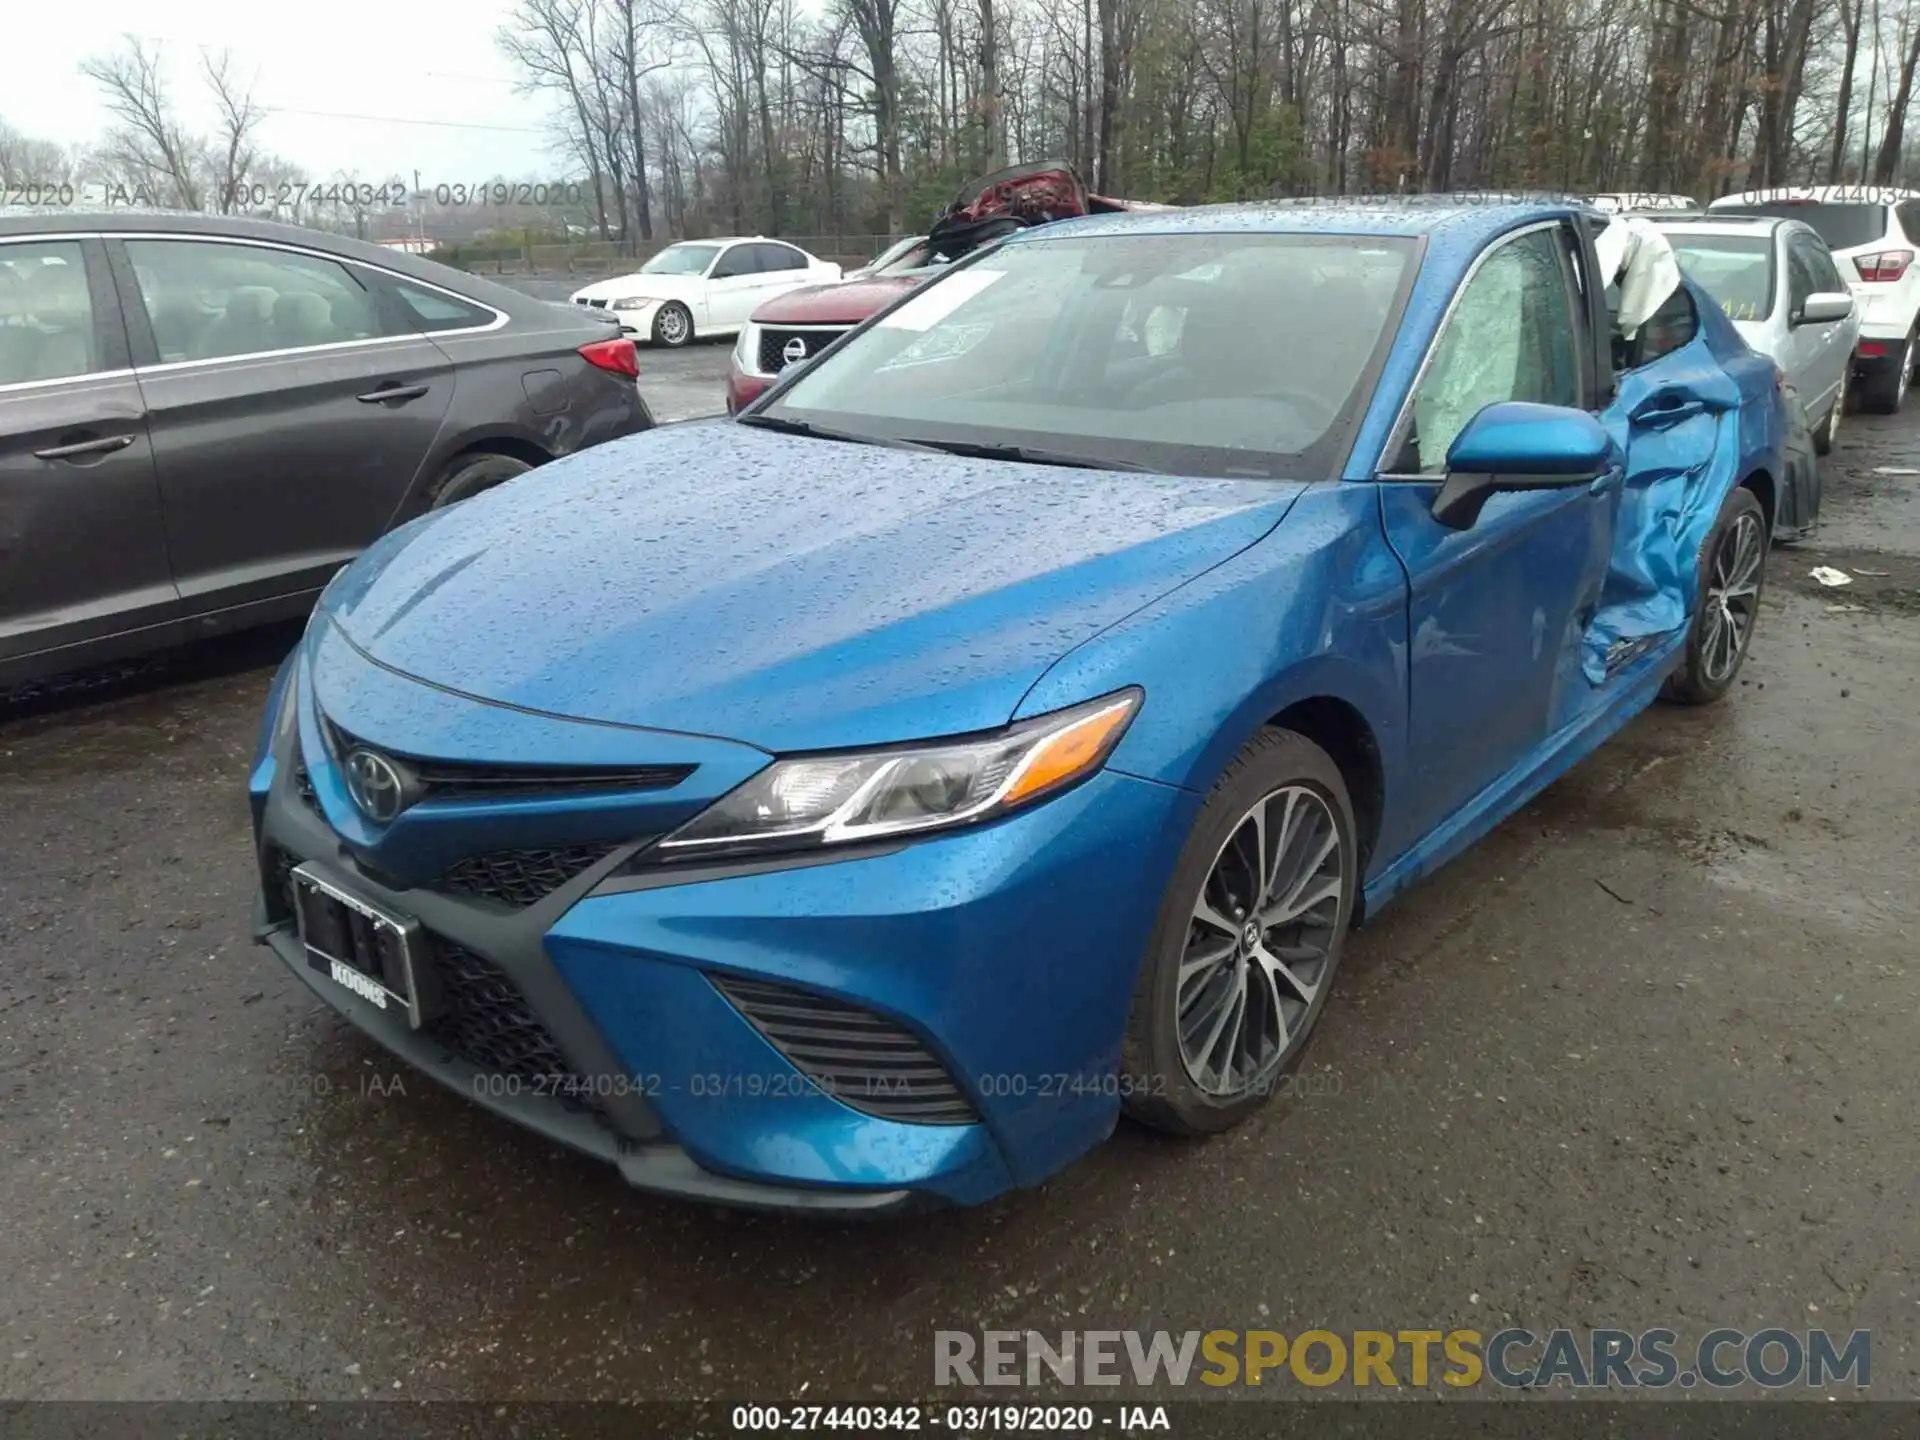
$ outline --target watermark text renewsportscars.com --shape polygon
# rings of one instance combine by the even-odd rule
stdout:
[[[937,1386],[1244,1386],[1469,1387],[1602,1389],[1730,1388],[1749,1384],[1771,1389],[1848,1385],[1865,1390],[1871,1379],[1871,1332],[1862,1329],[1839,1335],[1823,1330],[1714,1328],[1690,1342],[1670,1328],[1533,1331],[1513,1326],[1487,1334],[1468,1329],[1307,1330],[1290,1335],[1275,1330],[1145,1331],[936,1331],[934,1377]]]

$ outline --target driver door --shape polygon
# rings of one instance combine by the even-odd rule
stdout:
[[[1595,612],[1607,570],[1620,469],[1586,486],[1495,494],[1469,528],[1453,530],[1431,516],[1450,445],[1469,420],[1488,403],[1515,400],[1594,409],[1595,398],[1586,305],[1578,290],[1577,239],[1566,225],[1552,221],[1496,240],[1465,279],[1429,352],[1428,363],[1396,429],[1393,472],[1378,477],[1385,533],[1409,579],[1410,835],[1437,825],[1535,756],[1569,711],[1568,693],[1588,686],[1581,669],[1583,636]]]
[[[708,314],[704,317],[703,328],[723,330],[741,328],[757,305],[760,295],[759,287],[762,279],[757,245],[743,242],[729,247],[715,260],[706,289]]]

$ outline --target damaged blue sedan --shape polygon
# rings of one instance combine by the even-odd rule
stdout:
[[[1330,1002],[1348,929],[1482,835],[1656,699],[1705,703],[1727,694],[1752,643],[1783,456],[1780,378],[1653,241],[1573,201],[1253,205],[1082,219],[1017,234],[923,286],[784,379],[736,420],[669,427],[587,452],[395,531],[337,576],[273,687],[250,780],[261,879],[255,933],[308,988],[399,1056],[499,1114],[615,1166],[635,1187],[729,1204],[846,1213],[976,1201],[1040,1181],[1101,1142],[1122,1112],[1183,1135],[1233,1127],[1280,1089]]]

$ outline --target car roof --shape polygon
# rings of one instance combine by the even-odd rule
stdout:
[[[1510,193],[1358,196],[1288,199],[1079,217],[1025,230],[1008,237],[1006,244],[1026,244],[1077,235],[1216,233],[1320,234],[1418,238],[1474,247],[1503,232],[1530,221],[1584,214],[1597,221],[1608,218],[1576,196],[1530,196]]]
[[[1666,217],[1642,216],[1659,228],[1678,230],[1695,234],[1732,236],[1747,234],[1769,234],[1785,228],[1811,228],[1791,216],[1687,215]]]
[[[1885,205],[1920,199],[1920,191],[1889,186],[1854,183],[1811,186],[1785,186],[1746,191],[1719,197],[1708,204],[1710,210],[1737,205],[1754,205],[1788,203],[1869,204]]]
[[[1693,196],[1675,193],[1628,191],[1624,192],[1600,192],[1583,197],[1600,208],[1633,213],[1654,213],[1678,210],[1700,209],[1700,202]]]
[[[214,215],[187,211],[116,207],[110,211],[42,210],[0,213],[0,240],[22,237],[69,235],[160,235],[254,240],[303,248],[370,265],[464,295],[512,315],[525,317],[530,306],[551,305],[487,278],[398,250],[329,231],[246,217]]]

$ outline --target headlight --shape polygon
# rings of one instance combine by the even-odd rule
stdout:
[[[609,307],[615,310],[632,309],[641,309],[660,303],[657,299],[646,297],[633,297],[629,296],[612,300]]]
[[[743,324],[734,350],[733,363],[743,372],[756,375],[762,373],[758,363],[759,327],[749,320]]]
[[[986,738],[777,761],[662,841],[657,848],[662,859],[683,860],[721,853],[814,848],[887,838],[988,820],[1057,794],[1100,769],[1142,703],[1136,688],[1021,723]]]

